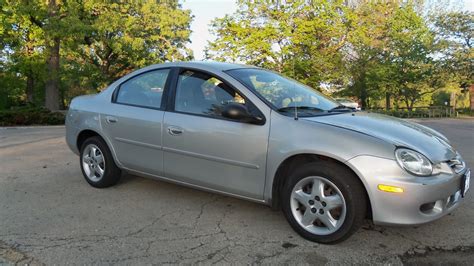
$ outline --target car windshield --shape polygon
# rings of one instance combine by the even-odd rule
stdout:
[[[236,69],[227,71],[227,73],[238,80],[246,86],[259,94],[276,109],[282,113],[291,114],[297,109],[299,116],[308,116],[324,114],[335,111],[339,112],[344,110],[339,103],[323,95],[315,90],[296,81],[282,76],[273,72],[261,69]]]

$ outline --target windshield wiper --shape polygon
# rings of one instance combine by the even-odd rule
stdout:
[[[343,105],[339,105],[333,108],[328,111],[329,112],[348,111],[350,112],[356,110],[354,109]]]
[[[316,107],[304,106],[286,106],[288,107],[283,107],[276,110],[280,112],[285,112],[299,110],[311,111],[324,112],[325,110]]]

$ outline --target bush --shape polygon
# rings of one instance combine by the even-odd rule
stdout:
[[[468,107],[469,108],[462,108],[456,109],[460,115],[470,116],[474,116],[474,110],[472,110]]]
[[[411,110],[405,109],[392,109],[388,110],[382,109],[377,109],[367,110],[370,112],[378,113],[392,116],[402,118],[424,118],[447,117],[455,117],[456,114],[451,107],[439,106],[431,106],[429,107],[415,107]]]
[[[64,124],[65,114],[60,112],[52,112],[47,109],[40,107],[21,107],[8,110],[0,110],[0,126],[8,126],[31,125],[60,125]]]

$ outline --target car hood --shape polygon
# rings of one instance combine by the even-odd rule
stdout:
[[[347,129],[375,137],[386,141],[400,147],[407,147],[422,153],[426,156],[434,163],[449,160],[456,157],[456,152],[449,143],[445,136],[434,130],[416,123],[384,115],[365,112],[351,112],[346,113],[323,116],[310,117],[300,118],[309,121],[330,125]]]

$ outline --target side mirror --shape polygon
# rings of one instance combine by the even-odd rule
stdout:
[[[231,119],[249,123],[256,124],[263,124],[264,122],[263,118],[261,117],[257,117],[251,114],[248,110],[246,106],[238,103],[229,103],[224,106],[224,107],[222,111],[222,116]]]

